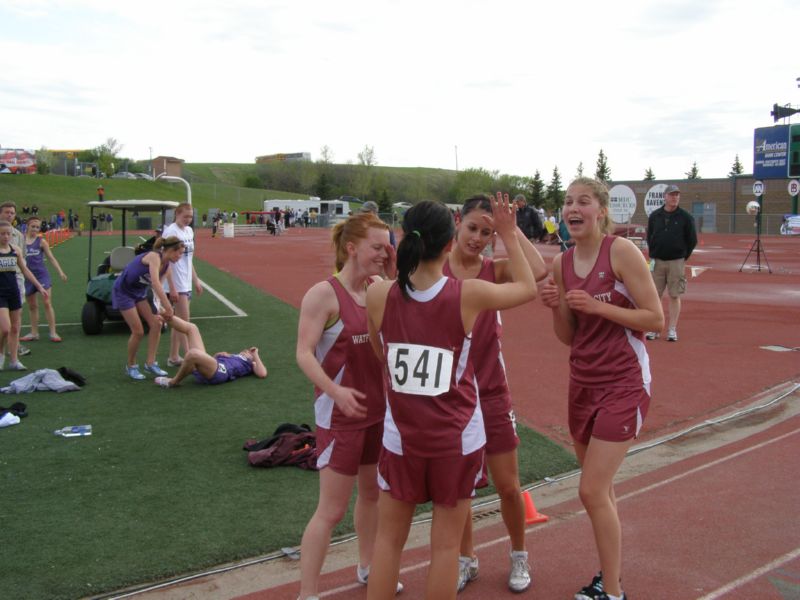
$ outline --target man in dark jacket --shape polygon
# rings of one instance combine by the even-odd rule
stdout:
[[[517,209],[516,217],[518,226],[520,229],[529,240],[534,241],[540,237],[543,231],[543,226],[538,213],[535,209],[528,205],[524,194],[517,194],[514,199]]]
[[[685,262],[691,255],[697,243],[697,236],[693,217],[685,210],[679,207],[680,191],[676,185],[668,185],[664,192],[664,205],[651,213],[648,220],[647,239],[651,261],[651,271],[659,296],[667,289],[669,294],[669,312],[667,341],[677,342],[677,324],[681,306],[681,296],[686,290]],[[647,332],[646,337],[651,340],[659,337],[659,332]]]

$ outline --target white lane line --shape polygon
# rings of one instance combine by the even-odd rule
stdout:
[[[797,548],[767,564],[740,578],[735,580],[720,588],[698,599],[699,600],[715,600],[735,590],[765,574],[800,556],[800,548]]]
[[[201,280],[202,287],[206,290],[234,313],[234,315],[226,315],[206,316],[192,317],[192,321],[199,319],[213,319],[237,317],[248,317],[247,313],[233,303],[215,289],[205,282]],[[69,326],[78,326],[82,324],[79,322],[74,322],[72,323],[58,323],[56,327]],[[40,324],[40,327],[46,327],[46,324]],[[23,328],[29,330],[29,326]]]
[[[743,450],[692,469],[683,473],[616,498],[618,502],[631,498],[674,482],[686,477],[734,459],[782,440],[793,435],[800,433],[800,428]],[[535,530],[541,530],[582,515],[586,513],[585,508],[559,520],[552,519],[547,523],[536,525]],[[348,584],[327,591],[320,594],[321,597],[325,597],[359,588],[361,584]],[[502,536],[482,543],[475,546],[475,550],[487,548],[502,543],[507,543],[508,539],[507,535]],[[428,566],[430,562],[426,561],[406,566],[400,570],[401,574],[415,571]],[[704,598],[698,600],[711,600],[712,597]],[[790,556],[783,562],[791,560]]]
[[[246,317],[247,315],[243,310],[234,304],[215,289],[209,285],[205,282],[201,280],[201,283],[204,289],[210,293],[239,317]]]

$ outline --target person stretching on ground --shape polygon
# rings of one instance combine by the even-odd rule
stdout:
[[[219,352],[212,356],[207,353],[199,329],[195,324],[187,322],[174,315],[166,319],[162,313],[161,317],[176,331],[187,336],[188,342],[188,348],[178,371],[174,377],[156,377],[154,382],[161,387],[175,387],[185,378],[192,373],[199,383],[214,385],[232,381],[251,374],[263,379],[267,376],[267,369],[259,356],[259,351],[257,347],[246,348],[234,355],[224,352]]]

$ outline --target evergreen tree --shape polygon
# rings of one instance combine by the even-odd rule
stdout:
[[[538,170],[536,170],[533,179],[530,181],[528,190],[529,196],[529,203],[538,207],[542,206],[545,196],[544,192],[545,190],[545,185]]]
[[[700,179],[699,172],[696,161],[694,161],[690,170],[689,171],[685,173],[687,179]]]
[[[392,203],[391,203],[388,191],[384,187],[379,194],[377,203],[379,208],[379,213],[392,213]]]
[[[648,167],[645,173],[644,180],[647,181],[651,181],[655,180],[655,176],[651,168],[649,167]]]
[[[741,175],[743,174],[744,170],[743,166],[739,158],[738,154],[736,154],[734,163],[733,164],[729,176],[730,177]]]
[[[327,174],[323,171],[319,176],[317,181],[314,187],[315,195],[322,200],[331,199],[332,195],[332,187],[329,181]]]
[[[546,204],[548,209],[552,211],[560,210],[563,205],[564,197],[564,192],[561,188],[561,178],[557,165],[553,171],[551,182],[547,187],[546,194]]]
[[[599,181],[606,182],[606,183],[611,181],[610,168],[608,167],[607,158],[604,152],[601,147],[598,157],[596,167],[595,178]]]

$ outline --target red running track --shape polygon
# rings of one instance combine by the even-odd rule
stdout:
[[[781,237],[763,239],[773,272],[738,271],[753,240],[739,236],[705,233],[689,264],[707,269],[690,278],[678,328],[680,339],[676,344],[658,340],[648,343],[653,377],[653,398],[642,438],[658,437],[713,414],[728,411],[738,403],[776,385],[800,377],[800,361],[796,352],[776,352],[760,349],[764,345],[800,346],[800,239]],[[517,415],[522,422],[558,442],[569,446],[567,423],[568,348],[556,340],[549,309],[537,301],[504,313],[504,356]],[[279,237],[210,238],[208,230],[199,230],[196,256],[297,307],[308,287],[332,274],[333,259],[328,230],[295,228]],[[549,265],[558,247],[537,245]]]

